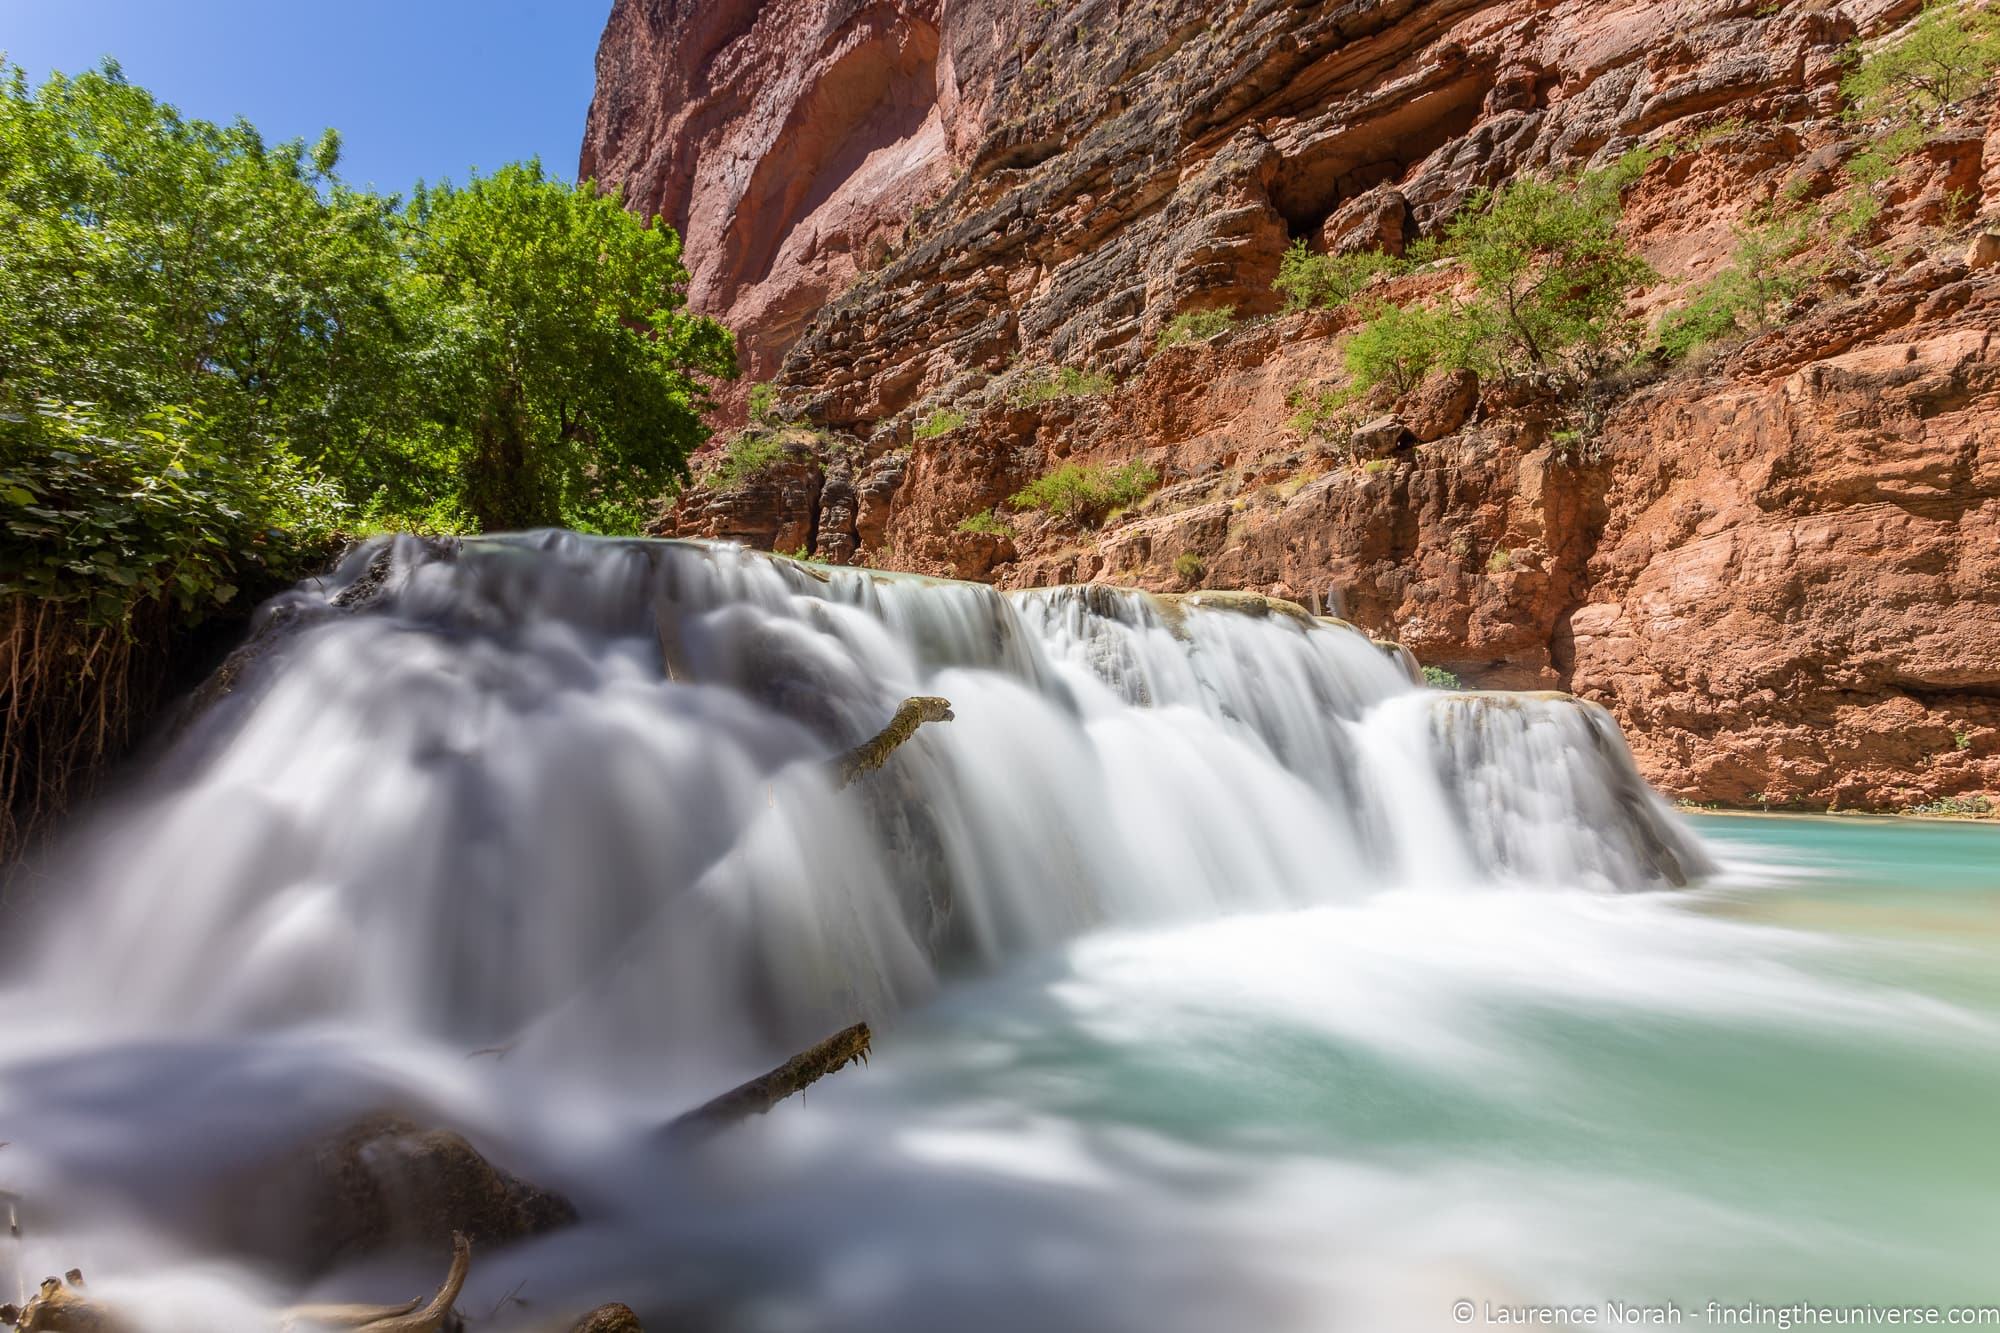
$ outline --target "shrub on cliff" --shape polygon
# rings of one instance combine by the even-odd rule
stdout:
[[[937,409],[913,428],[913,436],[918,439],[936,438],[964,426],[969,418],[962,412],[950,409]]]
[[[1174,317],[1159,333],[1157,344],[1159,351],[1190,343],[1206,341],[1228,330],[1234,323],[1234,307],[1223,307],[1219,309],[1182,313]]]
[[[1279,274],[1272,287],[1284,297],[1284,310],[1291,311],[1315,308],[1338,308],[1353,300],[1377,275],[1401,272],[1407,267],[1402,260],[1379,251],[1348,254],[1322,254],[1311,251],[1304,240],[1295,240],[1280,260]]]
[[[1479,192],[1446,231],[1444,248],[1471,270],[1479,296],[1467,315],[1474,336],[1467,341],[1474,369],[1507,371],[1561,371],[1592,379],[1633,356],[1641,328],[1623,312],[1631,292],[1655,275],[1618,234],[1620,192],[1637,162],[1621,161],[1618,167],[1568,183],[1521,178],[1494,192]]]
[[[1815,266],[1800,257],[1810,244],[1813,215],[1804,209],[1757,214],[1740,232],[1731,265],[1704,283],[1687,305],[1664,315],[1656,331],[1656,345],[1667,358],[1678,361],[1716,342],[1767,330],[1785,309],[1803,291],[1813,275]]]
[[[1060,520],[1095,525],[1111,511],[1138,502],[1159,483],[1157,470],[1137,459],[1112,470],[1093,464],[1066,463],[1022,489],[1008,500],[1015,508],[1044,510]]]
[[[1932,112],[1952,106],[1972,93],[2000,68],[2000,13],[1959,0],[1930,0],[1914,24],[1896,38],[1871,51],[1857,44],[1851,55],[1854,66],[1842,83],[1842,90],[1858,111],[1869,116]]]
[[[1622,157],[1614,167],[1566,182],[1521,178],[1492,192],[1478,192],[1445,231],[1439,252],[1462,263],[1476,284],[1470,300],[1445,299],[1408,307],[1382,305],[1349,340],[1344,354],[1357,391],[1385,382],[1406,393],[1433,370],[1467,368],[1488,376],[1548,374],[1586,383],[1598,380],[1636,355],[1644,329],[1624,311],[1633,290],[1654,276],[1649,266],[1632,252],[1618,231],[1621,191],[1656,157],[1649,151]]]
[[[1364,392],[1386,382],[1400,394],[1412,391],[1434,369],[1459,366],[1471,359],[1476,340],[1476,313],[1439,305],[1415,305],[1406,307],[1386,306],[1348,338],[1342,352],[1356,392]]]
[[[1038,369],[1023,377],[1016,385],[1012,395],[1016,405],[1029,406],[1071,398],[1097,396],[1110,393],[1116,388],[1116,380],[1109,372],[1085,370],[1069,366]]]

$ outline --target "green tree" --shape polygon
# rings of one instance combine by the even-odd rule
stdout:
[[[1472,313],[1443,306],[1415,305],[1407,307],[1385,306],[1347,340],[1342,353],[1356,392],[1365,392],[1378,384],[1389,383],[1400,394],[1413,390],[1434,369],[1461,365],[1471,359],[1476,322]]]
[[[1488,329],[1487,353],[1498,370],[1570,370],[1588,377],[1600,374],[1636,349],[1638,327],[1622,313],[1630,291],[1653,277],[1649,265],[1632,253],[1619,232],[1619,189],[1631,173],[1623,162],[1611,172],[1570,183],[1521,178],[1492,193],[1480,192],[1446,231],[1446,250],[1463,261],[1477,282]]]
[[[37,400],[90,403],[107,431],[171,405],[185,426],[245,453],[287,446],[309,459],[358,449],[382,420],[397,376],[390,288],[397,265],[393,202],[343,187],[333,175],[340,145],[330,132],[309,152],[300,140],[269,146],[252,127],[184,119],[107,64],[73,79],[58,74],[32,92],[17,67],[0,79],[0,399],[16,407]]]
[[[2000,15],[1990,9],[1970,7],[1961,0],[1931,0],[1907,32],[1871,53],[1858,46],[1853,51],[1854,67],[1841,86],[1846,96],[1867,116],[1936,111],[1961,102],[2000,67]]]
[[[421,331],[416,365],[439,443],[460,460],[465,508],[484,530],[562,523],[601,530],[628,530],[668,484],[685,475],[687,455],[709,435],[701,415],[712,406],[703,377],[728,378],[736,373],[734,337],[717,322],[687,313],[680,238],[668,226],[650,227],[589,181],[572,186],[547,178],[535,161],[454,187],[417,188],[406,223],[412,272],[404,293],[410,324]]]

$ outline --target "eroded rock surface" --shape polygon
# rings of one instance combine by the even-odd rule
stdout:
[[[1221,8],[1205,0],[897,0],[887,3],[618,0],[607,32],[583,166],[687,228],[699,302],[744,331],[752,377],[775,379],[818,443],[754,486],[692,488],[659,530],[810,549],[821,558],[1027,585],[1070,580],[1255,589],[1341,615],[1480,685],[1567,688],[1613,709],[1648,776],[1672,793],[1705,800],[1883,807],[2000,788],[2000,382],[1993,339],[2000,311],[2000,118],[1989,86],[1873,190],[1881,215],[1778,327],[1626,391],[1581,452],[1531,387],[1436,380],[1403,400],[1370,401],[1371,448],[1336,454],[1295,424],[1300,397],[1341,385],[1346,312],[1279,315],[1271,284],[1286,246],[1395,250],[1435,231],[1476,187],[1601,164],[1632,147],[1678,144],[1625,194],[1625,230],[1662,278],[1634,307],[1659,312],[1728,263],[1743,222],[1772,198],[1828,198],[1860,144],[1838,93],[1844,50],[1910,21],[1919,0],[1254,0]],[[1094,530],[1008,510],[1008,497],[1065,461],[1114,466],[1137,458],[1162,476],[1154,494]],[[1025,366],[1083,366],[1118,376],[1116,391],[1030,402],[1018,391]],[[1243,322],[1219,337],[1161,349],[1158,335],[1177,314],[1227,307]],[[1384,289],[1397,299],[1452,279],[1419,272]]]

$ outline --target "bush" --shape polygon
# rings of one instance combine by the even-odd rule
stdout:
[[[1811,268],[1796,261],[1810,243],[1811,214],[1801,211],[1783,215],[1765,215],[1741,231],[1731,266],[1706,282],[1687,305],[1662,317],[1655,336],[1656,345],[1669,359],[1680,360],[1711,343],[1769,328],[1775,317],[1801,293],[1812,276]]]
[[[711,476],[714,482],[725,489],[737,486],[758,477],[784,460],[787,451],[785,442],[779,434],[752,429],[741,432],[726,445],[723,456]]]
[[[1015,388],[1014,399],[1018,405],[1026,406],[1075,397],[1096,396],[1112,392],[1116,387],[1116,380],[1109,372],[1087,371],[1067,366],[1042,369],[1023,378]]]
[[[136,606],[154,600],[192,620],[234,600],[247,577],[266,584],[299,578],[330,556],[347,511],[337,487],[277,449],[251,461],[231,456],[186,415],[160,412],[111,439],[86,410],[42,402],[14,419],[0,416],[0,494],[7,538],[0,546],[0,584],[11,591],[71,607],[87,625],[122,630]]]
[[[1460,678],[1448,670],[1434,666],[1423,666],[1422,673],[1425,683],[1434,688],[1446,690],[1459,690],[1463,688]]]
[[[1012,527],[993,509],[989,508],[967,517],[956,525],[955,531],[962,534],[974,534],[1000,536],[1012,536]]]
[[[1205,341],[1230,329],[1234,322],[1234,307],[1223,307],[1215,310],[1187,312],[1177,315],[1160,331],[1157,346],[1161,350],[1188,343]]]
[[[1386,306],[1347,339],[1342,353],[1357,395],[1386,382],[1400,394],[1414,390],[1432,369],[1460,365],[1469,360],[1474,322],[1468,314],[1441,306],[1422,305],[1407,307]]]
[[[1492,193],[1479,192],[1446,231],[1446,251],[1463,261],[1476,280],[1480,296],[1468,313],[1470,344],[1489,367],[1503,371],[1564,371],[1592,379],[1635,354],[1641,330],[1622,313],[1629,293],[1655,275],[1618,234],[1620,192],[1655,155],[1642,152],[1625,156],[1615,167],[1566,184],[1523,177]]]
[[[761,382],[750,387],[748,394],[748,414],[751,421],[759,425],[772,426],[780,424],[777,386],[770,382]]]
[[[1990,9],[1973,7],[1960,0],[1932,0],[1905,34],[1870,53],[1857,44],[1851,55],[1854,67],[1842,82],[1842,91],[1859,112],[1869,116],[1935,112],[1954,105],[1978,89],[2000,66],[2000,15]]]
[[[1197,584],[1205,575],[1205,563],[1199,554],[1189,551],[1185,551],[1176,557],[1173,567],[1176,577],[1184,584],[1190,585]]]
[[[957,429],[966,424],[967,418],[962,412],[946,409],[939,409],[914,427],[913,432],[914,438],[923,439],[937,437]]]
[[[1158,472],[1143,461],[1134,461],[1112,470],[1089,464],[1067,463],[1025,487],[1008,501],[1017,508],[1044,510],[1060,520],[1096,525],[1112,510],[1134,504],[1158,485]]]
[[[1331,255],[1312,252],[1303,240],[1294,241],[1281,259],[1279,274],[1272,288],[1283,296],[1286,311],[1320,308],[1337,308],[1354,299],[1377,275],[1400,273],[1409,266],[1403,261],[1382,252]]]
[[[1309,388],[1301,383],[1287,393],[1287,405],[1295,410],[1286,423],[1291,429],[1308,436],[1324,432],[1348,416],[1348,410],[1360,395],[1360,390],[1353,386],[1342,388]]]

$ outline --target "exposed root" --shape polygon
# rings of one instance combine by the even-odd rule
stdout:
[[[906,699],[885,728],[875,736],[833,761],[833,773],[836,787],[845,788],[863,774],[881,768],[893,751],[911,738],[924,722],[951,721],[954,715],[948,700],[932,696],[919,696]]]
[[[442,1286],[428,1301],[420,1304],[421,1298],[396,1306],[340,1305],[298,1306],[286,1311],[280,1327],[293,1333],[312,1333],[316,1330],[355,1329],[368,1333],[434,1333],[457,1325],[446,1322],[453,1319],[453,1308],[469,1274],[471,1250],[469,1239],[461,1233],[454,1232],[452,1265]]]
[[[867,1023],[856,1023],[794,1057],[775,1070],[750,1081],[669,1122],[664,1132],[673,1138],[692,1139],[702,1138],[752,1115],[764,1114],[780,1101],[854,1062],[866,1063],[873,1036]]]

